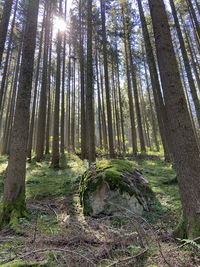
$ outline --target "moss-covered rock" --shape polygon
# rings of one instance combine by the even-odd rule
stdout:
[[[112,159],[108,160],[101,160],[96,163],[89,168],[84,174],[81,179],[80,184],[80,198],[83,209],[84,214],[93,216],[106,215],[112,215],[118,213],[121,208],[125,210],[124,207],[132,212],[139,214],[142,214],[144,210],[148,211],[150,206],[150,202],[155,198],[154,194],[149,185],[148,182],[138,169],[134,168],[130,162],[123,160]]]

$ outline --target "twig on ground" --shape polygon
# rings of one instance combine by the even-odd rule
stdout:
[[[47,206],[56,216],[57,222],[58,220],[58,215],[55,210],[50,206],[52,205],[47,204]]]
[[[145,219],[141,216],[137,214],[136,214],[128,209],[124,207],[122,207],[118,205],[111,202],[109,203],[115,206],[120,210],[123,212],[125,211],[123,210],[125,210],[131,214],[136,218],[140,219],[147,224],[153,235],[154,239],[156,242],[158,246],[159,251],[166,264],[168,264],[168,266],[173,267],[171,264],[166,258],[162,250],[162,248],[159,240],[156,233],[155,232],[152,227],[150,223],[148,223],[146,219]]]
[[[119,259],[119,260],[114,262],[109,265],[108,266],[108,267],[115,266],[113,265],[124,263],[124,262],[132,260],[142,255],[147,252],[147,249],[146,249],[141,252],[135,255],[131,256],[121,259]]]
[[[186,245],[190,244],[192,244],[188,242],[184,242],[184,243],[180,245],[169,250],[167,251],[169,252],[174,251],[183,247]],[[198,237],[192,240],[190,241],[195,241],[193,242],[200,240],[200,237]]]
[[[56,251],[60,252],[69,253],[73,254],[79,257],[84,259],[86,261],[95,266],[96,266],[94,262],[83,255],[79,253],[68,249],[54,248],[48,248],[44,249],[40,249],[29,252],[24,255],[23,255],[19,257],[18,258],[14,257],[11,259],[5,261],[0,264],[3,264],[8,263],[14,260],[18,260],[23,259],[33,254],[39,253],[41,252],[52,251]]]

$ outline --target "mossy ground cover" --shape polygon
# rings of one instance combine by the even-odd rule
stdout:
[[[50,168],[50,160],[48,157],[40,162],[33,161],[27,164],[27,175],[26,186],[27,206],[29,213],[29,217],[20,219],[19,227],[21,230],[20,235],[15,233],[5,226],[0,232],[0,266],[71,266],[93,266],[92,262],[97,266],[108,266],[111,262],[118,261],[120,257],[124,257],[124,250],[127,257],[134,254],[138,254],[142,249],[142,243],[137,243],[139,239],[144,244],[148,243],[148,251],[135,259],[133,258],[127,266],[155,266],[168,266],[162,256],[147,224],[143,225],[147,235],[141,239],[141,235],[133,228],[134,220],[130,219],[117,217],[112,219],[105,218],[99,219],[84,217],[80,206],[78,188],[81,175],[84,173],[88,166],[87,161],[81,161],[77,156],[71,155],[67,155],[62,160],[62,165],[60,169],[56,170]],[[133,161],[129,156],[128,161],[143,172],[149,181],[159,201],[155,203],[152,212],[144,215],[144,219],[150,224],[160,243],[166,259],[172,263],[172,266],[198,266],[200,260],[198,256],[199,250],[191,245],[185,246],[181,249],[174,250],[169,252],[169,250],[181,244],[171,239],[165,237],[174,229],[181,214],[181,207],[179,194],[177,185],[165,183],[175,177],[175,172],[172,168],[171,164],[165,162],[159,157],[147,158]],[[2,195],[7,163],[6,157],[0,157],[0,195]],[[102,160],[97,163],[109,167],[109,160]],[[122,262],[114,266],[124,266]],[[123,164],[117,168],[124,168]],[[53,248],[59,251],[51,250]],[[39,252],[36,250],[44,250]]]

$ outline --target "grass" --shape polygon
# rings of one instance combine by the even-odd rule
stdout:
[[[132,229],[133,223],[127,221],[120,218],[108,219],[100,220],[84,217],[79,202],[78,188],[80,177],[88,167],[87,161],[81,161],[76,155],[66,155],[62,160],[62,168],[58,170],[50,168],[50,160],[48,157],[41,162],[32,161],[31,163],[27,163],[26,187],[27,205],[29,212],[29,219],[21,218],[19,227],[23,230],[21,236],[11,232],[6,228],[0,232],[0,266],[3,267],[3,262],[13,259],[17,260],[19,256],[25,255],[27,251],[33,251],[39,248],[46,248],[45,252],[34,254],[19,262],[14,261],[12,265],[10,261],[6,266],[75,266],[89,266],[89,264],[78,256],[78,254],[84,255],[89,258],[94,254],[103,255],[99,258],[97,266],[109,266],[110,260],[114,261],[127,246],[127,253],[135,253],[142,250],[140,244],[135,243],[135,230]],[[165,162],[159,157],[136,160],[129,160],[129,162],[142,171],[143,175],[147,177],[158,199],[154,204],[152,212],[144,214],[145,217],[152,226],[155,232],[159,233],[158,237],[161,243],[163,250],[167,251],[171,248],[177,245],[171,240],[165,241],[161,240],[163,235],[173,230],[177,223],[181,212],[181,206],[178,188],[177,184],[166,184],[166,182],[174,178],[176,174],[170,163]],[[188,247],[169,254],[165,253],[166,257],[173,260],[173,266],[195,266],[195,264],[200,264],[200,260],[197,254],[197,248]],[[147,253],[135,262],[135,265],[126,265],[131,266],[157,267],[165,265],[155,242],[150,243]],[[3,189],[3,185],[6,173],[7,161],[7,157],[0,157],[0,196],[2,195]],[[76,256],[59,252],[48,251],[51,247],[64,248],[77,252]],[[105,253],[105,247],[112,239],[114,243],[113,248],[109,253],[109,245]],[[148,236],[144,238],[149,242],[152,238]],[[107,252],[109,256],[105,256]],[[118,248],[119,243],[121,247]]]

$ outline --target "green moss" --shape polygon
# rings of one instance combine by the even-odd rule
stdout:
[[[102,159],[104,160],[97,161],[95,165],[85,172],[81,179],[80,186],[80,200],[83,210],[85,214],[89,214],[91,211],[89,196],[90,198],[91,193],[95,191],[103,182],[107,182],[111,190],[118,190],[122,194],[125,192],[129,193],[130,196],[135,195],[138,199],[140,203],[140,196],[137,195],[136,191],[130,188],[129,184],[124,183],[122,176],[122,173],[125,172],[134,173],[133,166],[129,161],[116,159]],[[137,187],[141,191],[143,195],[148,196],[153,196],[152,190],[146,187],[147,186],[136,179],[135,182]]]
[[[186,239],[184,238],[190,239],[194,239],[200,236],[200,225],[196,218],[193,216],[191,216],[189,217],[187,226],[186,227],[185,221],[183,215],[182,215],[180,219],[179,223],[173,233],[175,238]]]
[[[25,195],[23,191],[18,198],[14,201],[10,203],[6,202],[3,202],[1,207],[2,213],[1,211],[0,222],[0,226],[6,225],[6,224],[8,225],[17,233],[21,232],[19,228],[18,229],[19,218],[26,217],[27,217],[26,206],[25,199]]]
[[[177,226],[173,232],[173,236],[176,238],[180,238],[182,239],[187,238],[187,236],[185,224],[183,214],[182,214],[180,218],[179,222]]]
[[[193,239],[199,237],[200,235],[200,224],[196,217],[194,216],[190,216],[188,220],[187,232],[188,234],[187,238],[189,239]]]

